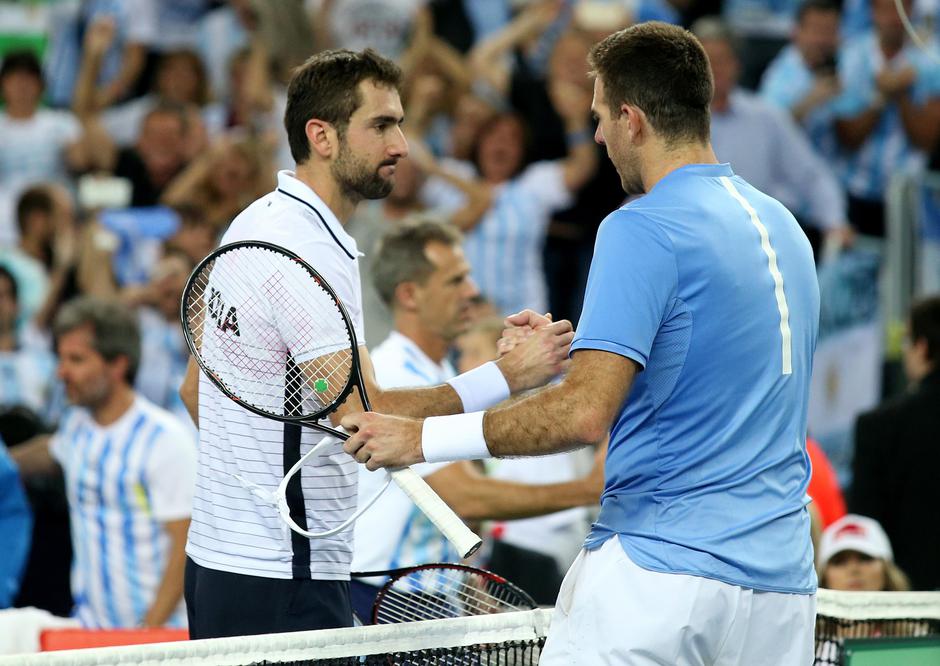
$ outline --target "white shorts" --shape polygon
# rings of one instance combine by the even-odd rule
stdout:
[[[600,549],[581,552],[566,575],[558,597],[548,638],[540,660],[540,666],[602,665],[635,666],[812,666],[814,658],[815,595],[761,592],[697,576],[653,572],[637,566],[626,556],[617,537],[609,539]]]

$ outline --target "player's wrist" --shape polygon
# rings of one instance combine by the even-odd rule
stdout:
[[[461,460],[477,460],[491,457],[484,435],[483,426],[484,410],[469,413],[426,418],[422,424],[421,445],[423,458],[427,463],[450,462]]]
[[[484,410],[510,397],[511,391],[508,379],[497,364],[491,361],[451,379],[447,383],[453,388],[460,398],[463,406],[463,413],[469,413]]]

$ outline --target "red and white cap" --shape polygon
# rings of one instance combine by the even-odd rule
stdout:
[[[850,550],[859,552],[875,558],[879,558],[890,561],[894,557],[889,539],[880,524],[875,520],[867,517],[854,514],[847,514],[827,527],[822,534],[817,555],[818,561],[822,567],[835,555],[843,551]]]

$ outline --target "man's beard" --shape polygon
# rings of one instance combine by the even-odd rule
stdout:
[[[632,197],[646,194],[640,171],[639,161],[635,155],[632,154],[624,157],[624,163],[617,169],[621,179],[622,188],[627,195]]]
[[[378,169],[384,166],[396,164],[397,160],[388,160],[381,163],[375,169],[371,169],[364,160],[353,155],[345,141],[341,141],[340,154],[336,161],[331,167],[331,172],[346,198],[353,201],[365,199],[371,200],[384,198],[391,192],[394,182],[379,175]]]

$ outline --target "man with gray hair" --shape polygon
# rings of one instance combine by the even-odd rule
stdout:
[[[65,304],[54,321],[53,329],[59,361],[58,376],[63,382],[71,407],[52,436],[40,436],[11,452],[24,475],[54,473],[58,464],[65,476],[75,554],[72,569],[73,613],[86,628],[123,628],[139,626],[185,625],[182,600],[186,542],[195,478],[195,444],[191,435],[174,416],[137,394],[132,388],[140,358],[140,334],[133,312],[119,303],[84,296]]]

